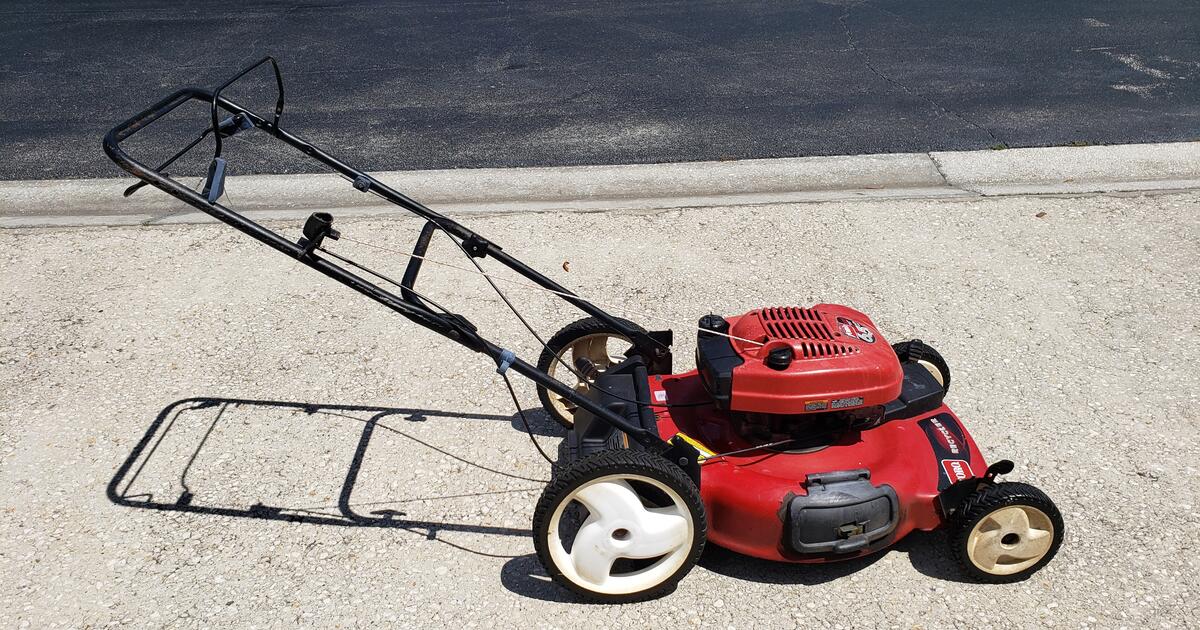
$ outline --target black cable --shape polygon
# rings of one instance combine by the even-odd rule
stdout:
[[[765,449],[772,448],[798,441],[793,438],[754,446],[737,450],[718,453],[705,457],[701,465],[714,461],[718,459],[734,455],[757,451]]]
[[[490,276],[467,250],[463,245],[440,221],[432,217],[426,217],[428,221],[432,223],[454,243],[463,254],[473,265],[532,336],[551,354],[557,355],[520,313]],[[698,407],[707,405],[711,402],[681,403],[677,404],[665,403],[656,403],[626,398],[609,391],[609,395],[625,402],[652,407],[668,409],[673,408]],[[566,362],[559,360],[562,365],[582,382],[586,382],[587,378]],[[372,189],[371,192],[385,199],[381,194]],[[667,348],[666,344],[658,342],[662,347]]]
[[[497,294],[534,338],[549,352],[557,357],[557,353],[549,346],[520,313],[490,276],[456,238],[437,221],[432,221],[457,246],[492,287]],[[691,407],[707,406],[711,402],[682,403],[677,404],[665,403],[655,403],[626,398],[610,391],[608,395],[623,401],[645,406],[662,408]],[[567,362],[555,359],[582,382],[586,382],[588,379]]]
[[[432,305],[447,315],[453,315],[450,311],[435,301],[411,288],[405,286],[386,276],[348,258],[342,256],[321,246],[317,249],[336,258],[341,261],[379,278],[413,294]]]
[[[553,466],[557,463],[545,452],[540,444],[535,438],[531,427],[519,402],[514,389],[506,373],[500,373],[503,379],[511,396],[520,418],[531,441],[541,456],[549,463]]]

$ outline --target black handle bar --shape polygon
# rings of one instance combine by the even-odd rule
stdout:
[[[277,89],[277,98],[274,117],[269,129],[278,130],[280,120],[284,106],[284,90],[282,76],[277,61],[271,56],[267,56],[257,62],[247,67],[229,79],[213,91],[211,103],[211,113],[212,131],[215,135],[215,152],[214,157],[220,157],[222,150],[222,136],[218,119],[218,100],[222,91],[253,70],[264,64],[269,62],[272,67],[276,81]]]
[[[398,296],[269,229],[175,181],[159,169],[151,169],[126,153],[120,143],[184,104],[195,99],[209,104],[217,143],[223,133],[217,112],[219,108],[297,149],[353,182],[356,189],[374,194],[413,213],[460,241],[465,251],[474,257],[490,257],[544,288],[554,291],[564,300],[600,320],[633,341],[635,350],[653,366],[668,366],[657,374],[670,370],[669,333],[648,333],[606,312],[507,254],[498,246],[451,219],[411,199],[278,126],[283,107],[282,79],[275,59],[267,57],[234,76],[214,91],[191,87],[177,91],[113,128],[103,139],[104,151],[116,164],[140,180],[163,191],[369,297],[421,325],[484,354],[604,420],[646,447],[659,451],[687,448],[666,443],[656,434],[625,419],[497,345],[480,336],[473,325],[459,315],[436,312],[414,295]],[[252,69],[270,61],[275,72],[280,95],[271,121],[221,95],[220,91]],[[417,269],[406,274],[403,285],[411,290]]]

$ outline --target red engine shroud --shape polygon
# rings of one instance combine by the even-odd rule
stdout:
[[[987,465],[978,447],[950,409],[944,406],[912,418],[890,420],[874,428],[848,432],[831,445],[812,452],[755,451],[743,455],[723,457],[702,465],[700,490],[708,516],[710,542],[746,555],[777,561],[812,562],[847,559],[871,553],[885,547],[914,530],[931,530],[943,523],[935,498],[953,482],[984,475]],[[890,485],[899,501],[896,528],[883,540],[861,551],[833,557],[800,556],[787,548],[783,508],[790,495],[806,495],[805,478],[810,474],[868,468],[872,485]],[[714,453],[727,452],[752,446],[732,431],[727,412],[713,406],[656,408],[658,431],[666,440],[681,432]],[[707,396],[699,375],[694,371],[672,376],[650,376],[652,399],[661,402],[701,400]]]
[[[757,309],[740,316],[727,318],[732,346],[744,362],[733,369],[732,390],[729,408],[736,411],[776,414],[796,414],[881,405],[896,399],[901,392],[903,373],[897,357],[871,320],[863,313],[843,305],[819,304],[810,308],[778,307]],[[794,358],[786,370],[773,369],[763,362],[771,352],[780,348],[791,348]]]

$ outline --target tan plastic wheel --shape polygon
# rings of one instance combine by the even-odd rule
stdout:
[[[591,361],[601,373],[623,359],[621,355],[633,342],[624,336],[611,333],[595,333],[580,337],[562,348],[551,363],[547,371],[550,376],[568,383],[579,379],[562,363],[567,362],[573,369],[578,358],[584,357]],[[561,418],[567,419],[573,417],[576,406],[552,392],[547,392],[553,411]],[[589,382],[577,382],[575,390],[583,394],[588,390]]]
[[[924,360],[917,361],[917,363],[931,373],[934,378],[941,386],[945,387],[944,376],[939,368],[937,368],[934,364]]]
[[[973,565],[983,572],[998,576],[1006,576],[1021,572],[1037,564],[1050,550],[1055,539],[1055,527],[1049,516],[1035,507],[1022,505],[1011,505],[997,509],[980,519],[967,536],[967,555]]]

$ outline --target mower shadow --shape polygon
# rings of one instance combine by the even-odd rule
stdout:
[[[133,508],[345,527],[375,527],[400,529],[482,556],[509,558],[513,557],[473,549],[439,538],[439,532],[460,532],[529,538],[530,530],[490,525],[405,519],[403,512],[393,509],[375,509],[366,514],[356,511],[355,507],[394,505],[409,500],[453,499],[496,494],[489,492],[356,504],[352,497],[371,438],[377,429],[398,434],[461,464],[505,477],[530,482],[530,487],[506,492],[535,494],[545,481],[500,471],[481,463],[470,461],[382,421],[422,422],[432,418],[501,421],[510,423],[524,431],[524,426],[516,416],[462,413],[423,409],[321,404],[263,400],[197,397],[177,401],[162,409],[107,485],[106,494],[111,503]],[[363,427],[341,486],[336,506],[276,506],[257,503],[248,507],[222,505],[219,498],[204,497],[216,502],[204,503],[188,483],[189,471],[228,409],[241,407],[284,410],[311,416],[324,416],[361,422]],[[215,409],[215,415],[179,474],[177,485],[183,490],[176,496],[160,500],[151,492],[130,492],[184,412]],[[531,425],[538,421],[529,417]],[[547,417],[544,422],[554,423]]]
[[[872,565],[893,553],[906,554],[914,569],[926,576],[945,581],[968,581],[945,552],[946,546],[942,532],[914,532],[892,546],[876,553],[847,560],[824,563],[800,564],[775,562],[746,556],[712,545],[707,546],[699,565],[712,572],[736,579],[770,584],[817,585],[848,577]]]
[[[945,552],[945,535],[940,532],[915,532],[888,549],[866,556],[844,561],[816,564],[795,564],[769,561],[742,555],[711,544],[707,546],[697,565],[713,573],[734,579],[768,584],[813,586],[844,579],[874,564],[893,552],[905,553],[917,572],[936,579],[959,582],[969,582]],[[512,558],[506,563],[501,572],[501,584],[509,591],[529,598],[552,602],[588,603],[574,597],[564,589],[553,583],[535,556],[531,554]]]
[[[698,564],[709,571],[726,577],[755,582],[785,585],[817,585],[846,577],[878,561],[885,552],[842,562],[802,565],[767,561],[742,555],[710,544],[706,548]],[[510,559],[501,570],[501,582],[506,589],[513,593],[534,599],[554,602],[588,603],[584,600],[572,597],[566,590],[553,583],[535,556],[531,554]]]
[[[529,424],[529,430],[535,435],[544,437],[565,438],[567,433],[565,429],[549,416],[545,410],[539,407],[532,409],[524,409],[524,415]],[[515,413],[508,418],[513,429],[519,432],[526,432],[526,427],[521,418],[521,413]]]
[[[922,574],[936,579],[967,584],[977,584],[957,564],[951,555],[948,537],[945,531],[937,530],[930,532],[914,532],[902,543],[907,549],[909,559],[915,569]]]
[[[877,553],[844,561],[814,564],[797,564],[776,562],[742,555],[715,545],[708,545],[698,564],[713,573],[741,580],[763,583],[801,585],[813,586],[845,578],[879,561],[886,552]]]
[[[587,604],[592,603],[575,597],[568,591],[551,580],[534,553],[512,558],[502,566],[500,578],[502,586],[510,592],[528,598],[542,601],[558,603]]]

